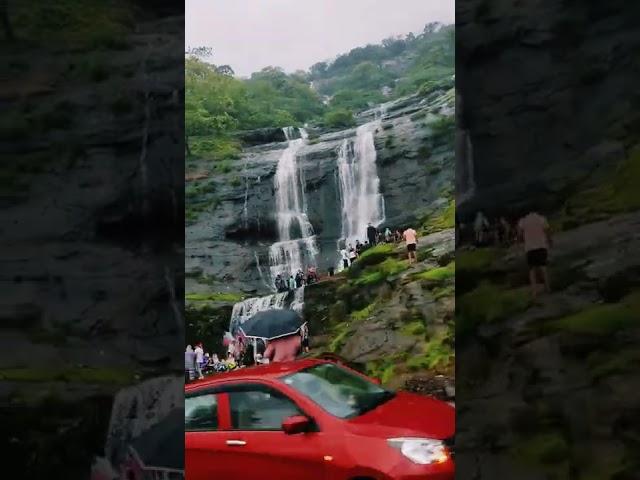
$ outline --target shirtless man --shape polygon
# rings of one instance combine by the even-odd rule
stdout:
[[[552,243],[550,228],[546,218],[538,213],[534,209],[519,220],[518,229],[520,240],[524,242],[524,247],[529,269],[529,277],[533,299],[537,297],[537,276],[538,272],[542,276],[545,293],[550,291],[549,277],[547,269],[548,251]]]

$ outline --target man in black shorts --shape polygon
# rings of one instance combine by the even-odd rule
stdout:
[[[548,250],[552,242],[551,238],[549,225],[545,217],[532,210],[518,222],[518,227],[519,235],[524,244],[529,270],[529,276],[532,294],[534,300],[537,296],[537,276],[538,272],[542,276],[545,292],[550,292],[549,278],[547,270]]]

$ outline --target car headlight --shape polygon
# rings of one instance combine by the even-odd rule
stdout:
[[[444,463],[449,459],[449,454],[447,449],[443,442],[438,440],[422,438],[406,438],[394,438],[388,439],[389,445],[399,450],[406,457],[416,464],[427,465],[427,464]]]

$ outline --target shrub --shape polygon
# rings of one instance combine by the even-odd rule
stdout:
[[[324,116],[324,121],[325,125],[329,128],[348,128],[354,126],[356,123],[352,111],[342,108],[337,109],[327,112]]]

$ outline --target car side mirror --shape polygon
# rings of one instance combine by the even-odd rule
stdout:
[[[301,415],[295,415],[285,419],[282,424],[282,429],[284,433],[290,435],[307,432],[311,429],[311,421],[308,417]]]

